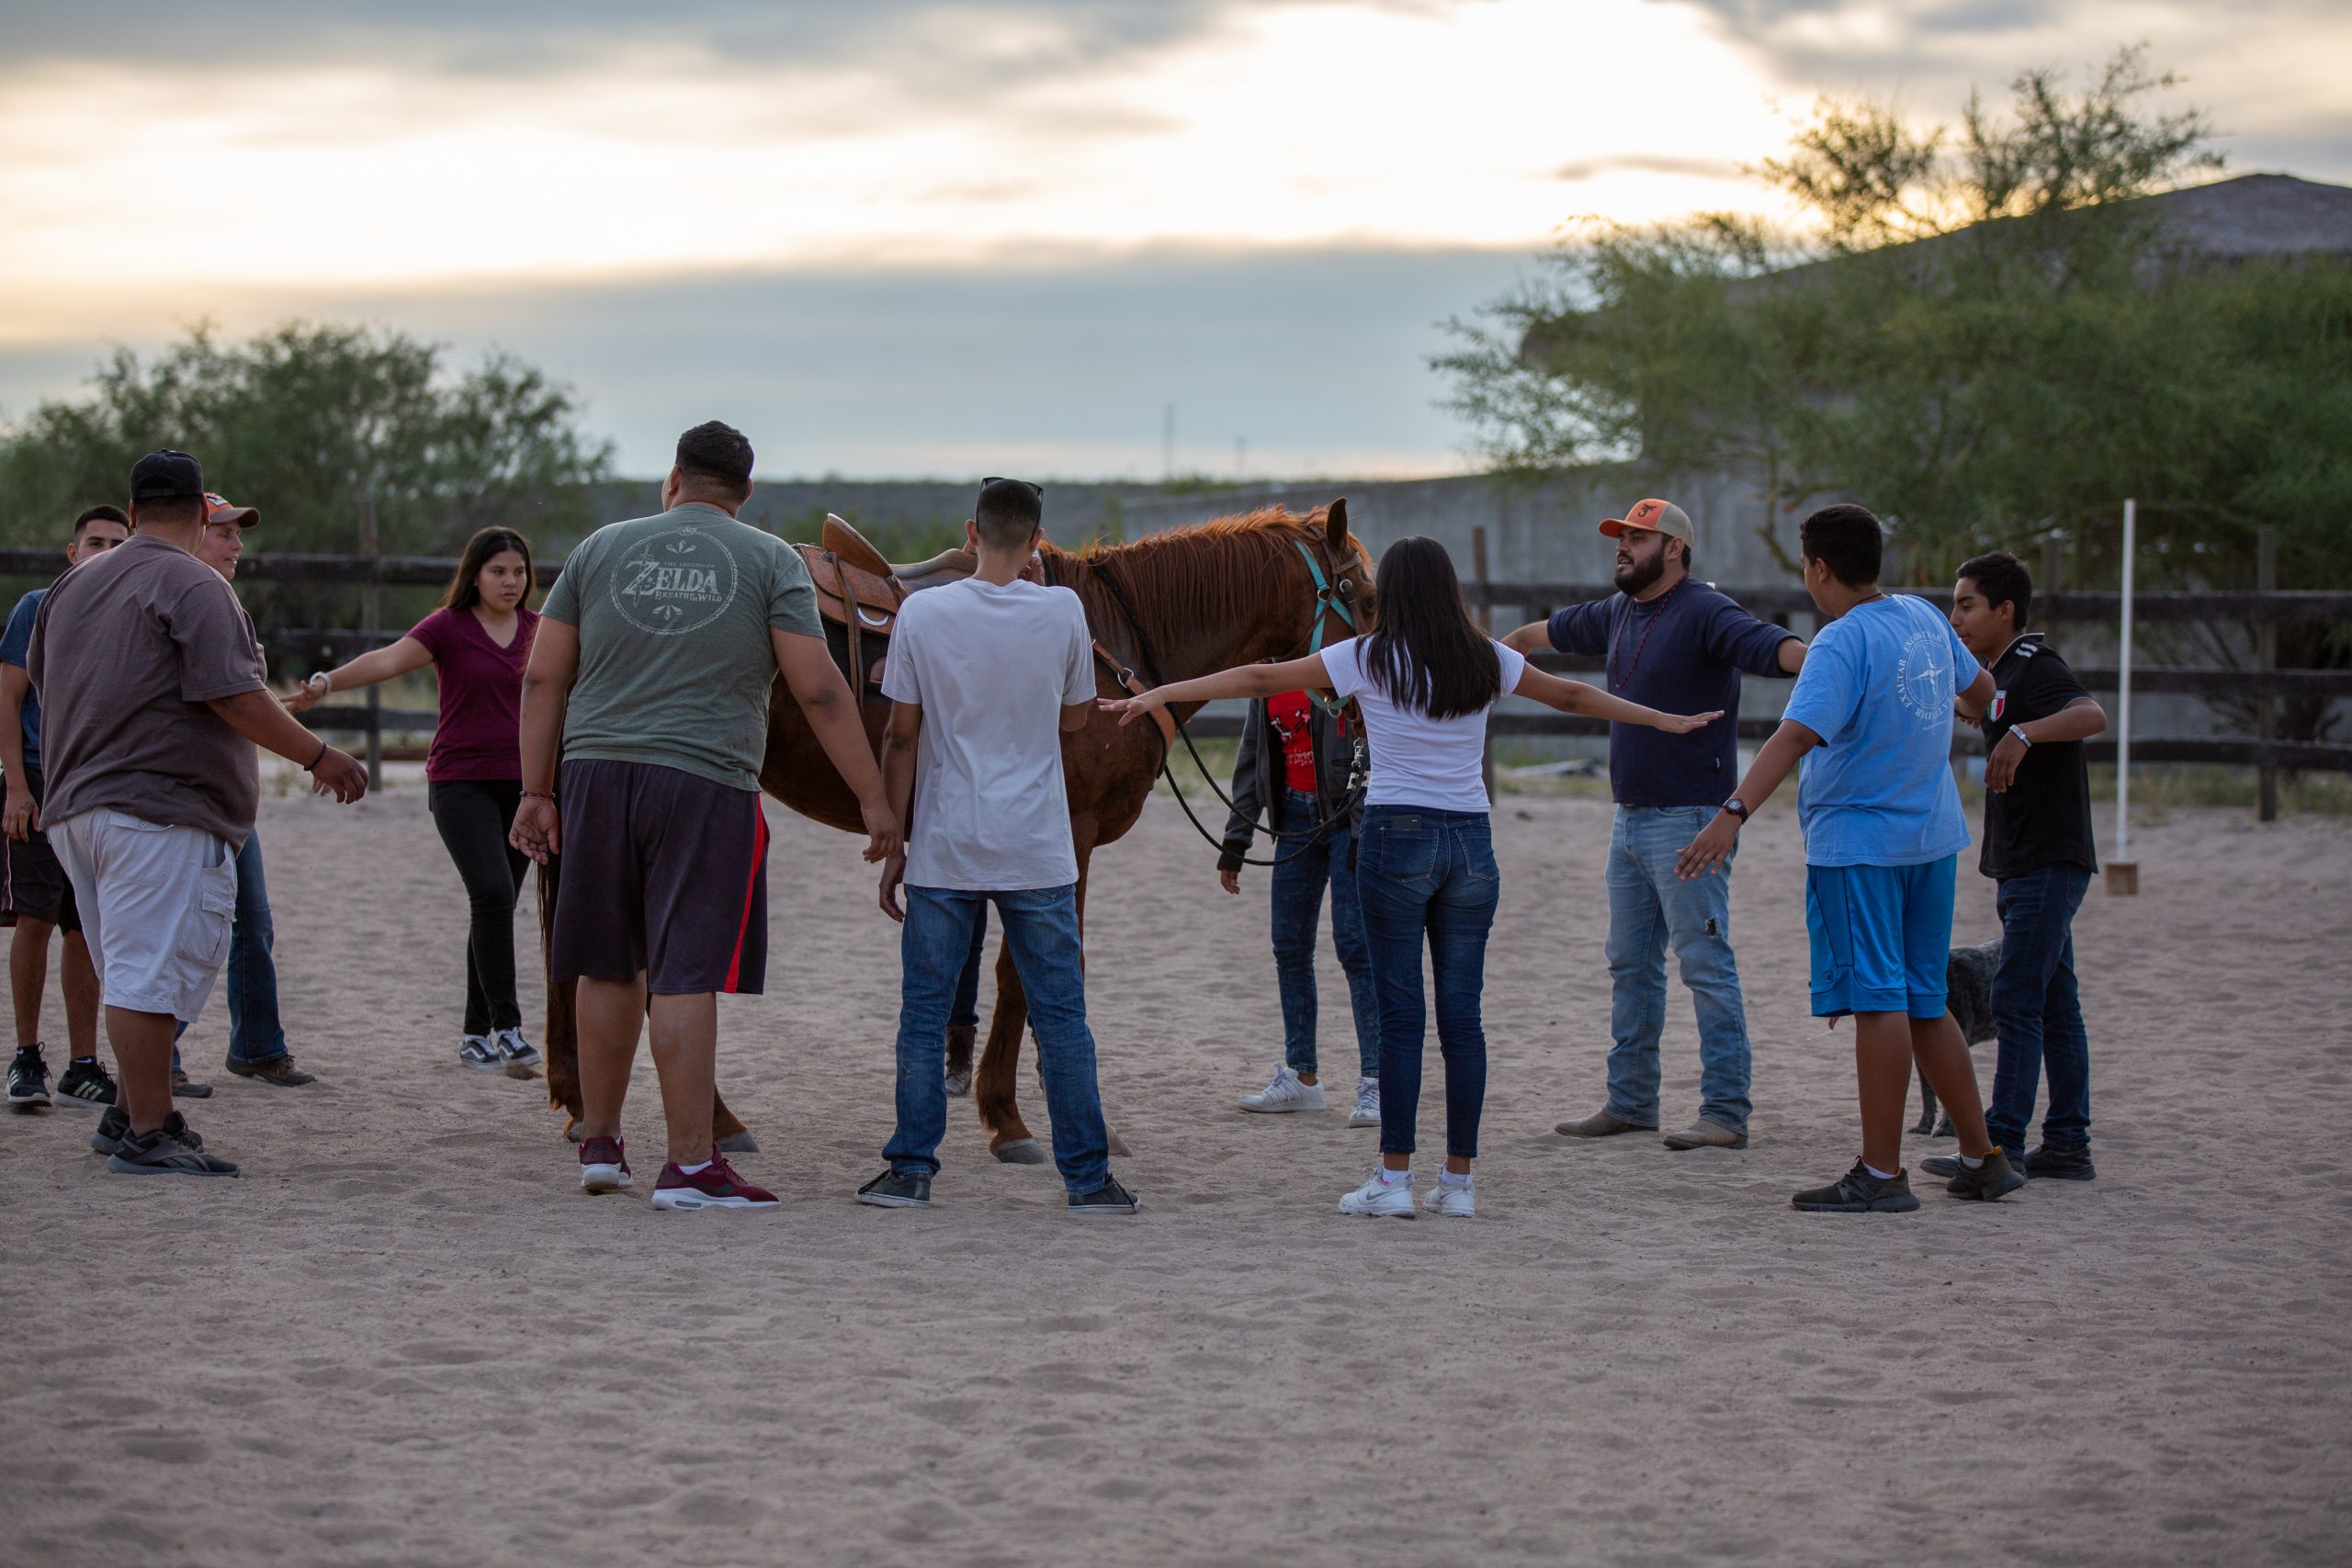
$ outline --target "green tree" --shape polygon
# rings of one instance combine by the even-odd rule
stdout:
[[[120,501],[130,464],[143,452],[167,445],[195,453],[214,489],[264,513],[254,547],[267,552],[349,551],[357,547],[360,503],[372,501],[385,554],[454,554],[474,530],[492,525],[515,527],[536,540],[573,536],[592,525],[586,487],[610,474],[611,445],[583,434],[574,393],[511,355],[492,354],[469,371],[451,372],[443,347],[395,332],[344,324],[295,322],[233,344],[204,324],[151,361],[120,350],[96,370],[88,398],[46,402],[0,430],[0,536],[12,545],[56,544],[72,515],[96,501]],[[243,594],[266,625],[356,625],[357,596],[334,586],[255,581]]]

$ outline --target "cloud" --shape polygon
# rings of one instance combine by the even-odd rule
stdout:
[[[1736,175],[1740,169],[1736,160],[1634,153],[1579,160],[1560,165],[1554,177],[1565,183],[1581,183],[1615,173],[1645,173],[1720,180]]]

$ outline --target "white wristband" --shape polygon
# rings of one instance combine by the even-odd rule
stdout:
[[[333,691],[331,675],[323,671],[309,676],[305,682],[306,687],[314,688],[320,695],[329,694]]]

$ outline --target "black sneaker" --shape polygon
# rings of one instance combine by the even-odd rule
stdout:
[[[103,1112],[96,1128],[87,1140],[93,1151],[103,1156],[110,1156],[116,1153],[129,1134],[128,1113],[119,1105],[107,1107]],[[197,1136],[191,1130],[188,1135],[192,1138]]]
[[[920,1173],[888,1170],[860,1188],[854,1196],[858,1202],[882,1207],[912,1208],[930,1206],[930,1177]]]
[[[1139,1198],[1125,1189],[1114,1179],[1107,1177],[1102,1186],[1088,1194],[1071,1193],[1067,1200],[1070,1212],[1091,1213],[1134,1213],[1139,1206]]]
[[[1923,1173],[1942,1179],[1949,1179],[1959,1175],[1964,1169],[1958,1156],[1933,1156],[1921,1160],[1919,1168]],[[2013,1169],[2022,1170],[2028,1175],[2034,1174],[2025,1163],[2022,1154],[2007,1153],[2007,1159]]]
[[[59,1098],[95,1107],[109,1106],[117,1102],[117,1085],[106,1069],[94,1058],[73,1060],[59,1079],[56,1092]]]
[[[214,1090],[210,1084],[190,1078],[181,1067],[175,1066],[172,1070],[172,1087],[175,1099],[198,1100],[210,1098]]]
[[[11,1060],[6,1077],[6,1100],[10,1106],[19,1111],[26,1111],[50,1107],[52,1102],[48,1084],[50,1074],[40,1044],[17,1047]]]
[[[2014,1167],[2004,1151],[1996,1145],[1973,1169],[1962,1165],[1946,1184],[1947,1191],[1962,1200],[1991,1201],[2026,1186],[2028,1177]]]
[[[1911,1192],[1906,1173],[1899,1170],[1892,1179],[1882,1179],[1872,1174],[1860,1158],[1844,1179],[1830,1186],[1800,1191],[1792,1196],[1792,1205],[1800,1211],[1837,1213],[1907,1213],[1919,1209],[1919,1200]]]
[[[2037,1179],[2087,1181],[2095,1179],[2096,1172],[2087,1145],[2054,1148],[2045,1143],[2028,1153],[2022,1163],[2027,1175]]]
[[[202,1142],[176,1110],[169,1114],[160,1129],[142,1134],[126,1134],[107,1161],[109,1170],[136,1175],[174,1174],[197,1176],[236,1177],[240,1169],[235,1164],[203,1151]]]
[[[298,1087],[315,1083],[315,1076],[296,1068],[288,1054],[282,1053],[258,1062],[245,1062],[231,1057],[225,1064],[232,1075],[286,1088]]]

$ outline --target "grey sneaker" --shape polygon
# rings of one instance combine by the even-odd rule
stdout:
[[[1910,1189],[1906,1173],[1900,1171],[1884,1180],[1871,1174],[1865,1163],[1859,1158],[1847,1176],[1830,1186],[1800,1191],[1792,1196],[1792,1205],[1799,1211],[1838,1213],[1906,1213],[1917,1210],[1920,1203]]]
[[[502,1071],[505,1064],[492,1036],[467,1034],[463,1038],[458,1055],[461,1066],[481,1071]]]
[[[526,1068],[538,1066],[542,1060],[540,1052],[529,1043],[517,1026],[498,1030],[491,1040],[504,1063],[508,1066]]]
[[[1974,1169],[1963,1166],[1947,1181],[1947,1190],[1956,1197],[1965,1200],[1986,1201],[1995,1201],[2027,1185],[2027,1176],[2014,1168],[2004,1151],[1996,1145]]]
[[[91,1149],[100,1155],[110,1156],[117,1152],[129,1132],[127,1112],[119,1105],[107,1107],[103,1112],[96,1128],[87,1140]],[[200,1147],[201,1139],[190,1130],[188,1136],[196,1139]]]
[[[235,1164],[203,1151],[201,1140],[175,1110],[157,1130],[142,1134],[126,1134],[107,1160],[109,1171],[138,1175],[170,1174],[236,1178],[240,1170]]]
[[[860,1188],[855,1194],[855,1201],[868,1205],[894,1208],[918,1208],[930,1206],[931,1178],[921,1173],[888,1170]]]

